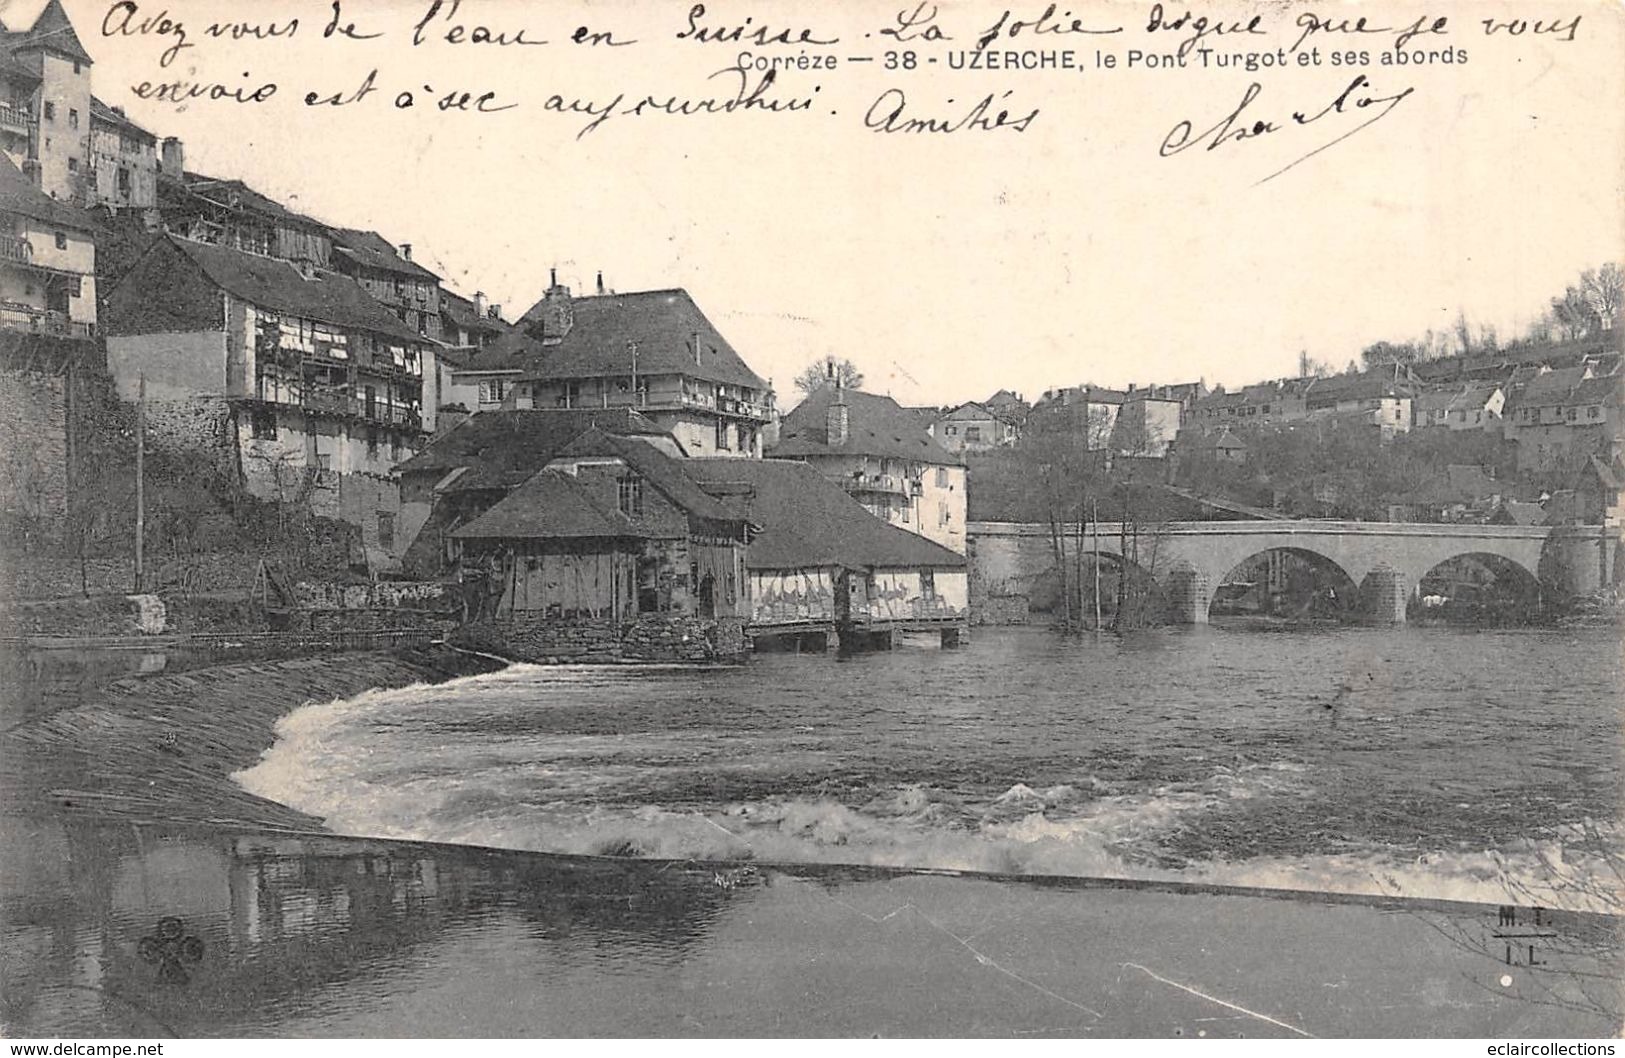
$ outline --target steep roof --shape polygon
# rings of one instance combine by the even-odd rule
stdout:
[[[87,211],[50,197],[29,181],[6,155],[0,153],[0,211],[24,216],[52,225],[84,232],[96,232],[96,225]]]
[[[397,247],[389,242],[378,232],[344,228],[331,228],[335,252],[363,267],[436,282],[440,279],[438,275],[421,265],[402,256]]]
[[[803,462],[712,457],[683,459],[679,464],[687,476],[716,491],[720,500],[738,516],[761,527],[747,550],[746,565],[753,569],[792,569],[837,566],[852,568],[961,568],[966,558],[929,540],[878,519],[843,490]]]
[[[747,365],[683,289],[662,290],[571,298],[572,326],[533,377],[540,379],[564,379],[629,375],[633,364],[630,343],[637,343],[637,372],[644,375],[681,374],[712,382],[762,389],[767,385]],[[546,301],[540,301],[523,316],[521,326],[539,322]]]
[[[51,0],[28,30],[21,35],[14,47],[21,48],[39,48],[55,52],[77,62],[92,64],[93,60],[80,41],[71,22],[61,4],[60,0]]]
[[[449,290],[441,289],[441,313],[456,325],[471,330],[483,330],[489,332],[503,332],[509,330],[508,325],[499,319],[479,314],[473,301]]]
[[[453,531],[452,536],[465,539],[486,538],[632,538],[644,535],[623,512],[597,501],[589,489],[568,473],[544,469],[531,477],[487,511]]]
[[[427,342],[371,298],[352,278],[321,270],[307,280],[292,263],[210,243],[203,243],[170,234],[168,242],[196,264],[218,287],[258,306],[319,321],[390,336],[412,343]]]
[[[769,453],[776,458],[795,458],[824,455],[854,455],[901,459],[939,465],[957,465],[963,461],[958,456],[945,450],[927,430],[917,414],[901,407],[892,398],[858,391],[824,387],[810,394],[782,419],[780,440]],[[848,407],[848,435],[845,444],[830,445],[828,430],[828,411],[838,392]]]
[[[430,441],[424,449],[396,467],[397,473],[445,473],[458,468],[466,468],[451,491],[509,488],[523,482],[545,466],[572,440],[592,427],[615,434],[662,436],[665,432],[631,408],[603,410],[496,410],[477,413]]]
[[[130,134],[156,143],[157,137],[152,133],[130,119],[121,109],[109,105],[93,95],[90,109],[92,120],[112,125]]]
[[[682,467],[686,460],[666,454],[643,439],[610,435],[594,426],[589,428],[565,445],[554,458],[559,459],[588,456],[615,456],[657,488],[674,503],[692,515],[722,521],[740,518],[685,475]]]

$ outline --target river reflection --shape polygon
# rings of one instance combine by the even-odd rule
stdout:
[[[1544,913],[1550,931],[1533,966],[1499,957],[1499,908],[1303,895],[1273,898],[1168,885],[971,877],[873,869],[583,858],[319,836],[227,834],[6,817],[0,872],[4,918],[0,1013],[9,1036],[488,1035],[1246,1034],[1598,1035],[1618,1029],[1606,996],[1591,995],[1586,982],[1618,978],[1618,922],[1595,916]]]

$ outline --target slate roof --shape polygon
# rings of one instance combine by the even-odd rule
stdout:
[[[795,569],[839,566],[849,568],[963,568],[966,558],[925,538],[881,520],[806,463],[791,460],[708,457],[684,459],[678,463],[685,474],[718,494],[718,499],[738,516],[760,526],[746,553],[746,567],[753,569]]]
[[[1561,404],[1583,380],[1588,368],[1582,366],[1556,369],[1535,375],[1524,382],[1509,403],[1519,407],[1535,407]]]
[[[335,251],[363,267],[435,282],[441,280],[438,275],[414,261],[402,257],[397,248],[377,232],[343,228],[331,228]]]
[[[441,297],[441,313],[458,326],[472,330],[484,330],[488,332],[501,332],[510,329],[502,320],[476,314],[474,301],[442,288]]]
[[[900,459],[936,465],[957,465],[963,463],[960,457],[945,450],[927,430],[925,424],[916,413],[901,407],[892,398],[854,390],[825,387],[810,394],[783,418],[779,441],[768,454],[776,458],[799,458],[824,455],[850,455]],[[848,405],[848,437],[846,443],[836,446],[829,444],[828,410],[838,391]]]
[[[184,173],[180,185],[189,193],[236,208],[249,210],[292,225],[315,230],[331,238],[331,228],[317,219],[289,209],[281,203],[256,190],[240,180],[218,178],[189,171]],[[161,176],[160,183],[173,184],[172,180]]]
[[[571,298],[573,324],[532,377],[540,379],[566,379],[630,375],[632,358],[628,343],[637,342],[638,374],[654,376],[680,374],[712,382],[762,389],[767,386],[747,365],[683,289],[662,290]],[[539,321],[545,301],[533,306],[520,321],[522,327]],[[693,348],[698,335],[699,358]]]
[[[51,198],[32,183],[6,155],[0,153],[0,211],[20,215],[52,225],[92,233],[97,230],[91,215],[86,211],[62,201]]]
[[[546,465],[572,440],[592,427],[616,434],[664,435],[664,431],[631,408],[603,410],[496,410],[477,413],[430,441],[424,449],[396,467],[397,473],[447,473],[458,468],[467,468],[449,491],[511,488],[529,478]]]
[[[532,476],[489,510],[453,531],[452,536],[465,539],[518,538],[636,538],[644,535],[621,510],[596,501],[591,491],[569,474],[545,469]]]
[[[522,373],[534,370],[540,366],[544,357],[552,351],[523,331],[516,329],[503,334],[472,353],[461,366],[462,371],[517,371]]]
[[[327,323],[393,337],[406,342],[418,344],[427,342],[373,299],[352,279],[333,272],[317,271],[312,279],[306,279],[292,263],[210,243],[205,243],[170,235],[167,241],[199,266],[212,282],[224,290],[258,306]]]
[[[157,136],[136,123],[120,110],[109,105],[92,95],[90,111],[93,121],[100,121],[115,126],[124,131],[156,143]]]
[[[1540,503],[1503,499],[1492,514],[1490,519],[1492,523],[1500,523],[1521,526],[1533,526],[1542,524],[1548,515]]]
[[[28,30],[18,35],[13,44],[17,48],[40,48],[52,51],[84,64],[93,64],[93,59],[85,49],[59,0],[51,0]]]
[[[989,420],[998,418],[992,410],[979,402],[966,402],[953,409],[944,415],[940,415],[940,420]]]
[[[559,459],[586,456],[615,456],[661,491],[666,497],[692,515],[720,521],[736,520],[740,518],[683,473],[682,466],[687,460],[666,454],[644,440],[634,437],[621,437],[608,434],[594,426],[589,428],[565,445],[554,458]]]
[[[1565,406],[1572,405],[1620,405],[1622,394],[1622,380],[1620,376],[1614,375],[1588,379],[1579,382],[1562,402]]]

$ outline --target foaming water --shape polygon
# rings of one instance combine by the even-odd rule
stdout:
[[[290,713],[262,762],[235,777],[248,790],[323,818],[335,832],[572,853],[908,866],[1015,873],[1162,879],[1618,911],[1620,663],[1613,637],[1402,629],[1290,635],[1218,631],[1082,644],[1024,630],[984,634],[970,651],[907,649],[859,658],[765,656],[740,669],[512,667],[498,674],[367,694]]]

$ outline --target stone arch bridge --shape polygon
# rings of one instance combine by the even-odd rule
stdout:
[[[1611,539],[1602,527],[1502,526],[1300,520],[1177,522],[1138,527],[1137,565],[1155,578],[1169,600],[1175,622],[1205,623],[1214,588],[1243,563],[1266,552],[1283,550],[1313,557],[1336,566],[1375,600],[1377,618],[1402,623],[1408,602],[1425,576],[1440,563],[1466,555],[1489,555],[1512,563],[1538,582],[1553,569],[1563,570],[1565,591],[1586,592],[1599,587],[1611,562]],[[1051,573],[1055,565],[1049,525],[1039,523],[970,522],[968,532],[973,602]],[[1098,534],[1100,554],[1123,563],[1120,545],[1122,525],[1100,522]],[[1095,527],[1084,526],[1083,547],[1094,549]],[[1076,546],[1079,526],[1064,526],[1070,544]]]

